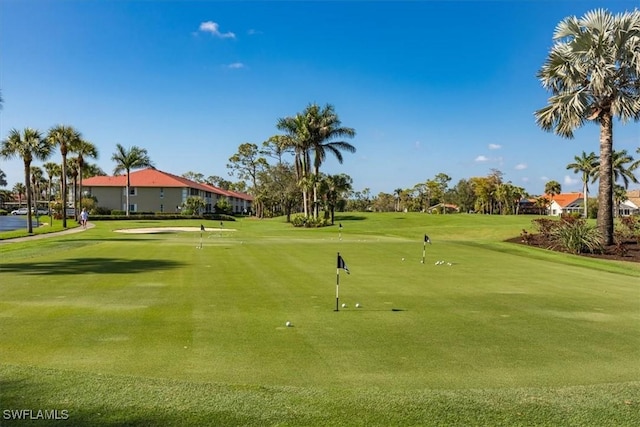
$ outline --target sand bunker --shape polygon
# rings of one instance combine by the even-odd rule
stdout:
[[[196,232],[201,231],[200,227],[157,227],[153,228],[142,228],[120,229],[114,231],[119,233],[138,234],[156,234],[161,233],[184,232]],[[223,232],[236,231],[235,229],[217,228],[205,228],[204,232]]]

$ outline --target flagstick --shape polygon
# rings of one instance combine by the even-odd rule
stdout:
[[[202,230],[200,233],[200,242],[199,249],[202,249],[203,242],[202,241]]]
[[[336,283],[336,307],[335,312],[339,311],[339,270],[341,269],[337,268]]]
[[[426,263],[425,262],[425,256],[426,246],[426,242],[427,241],[423,242],[423,246],[422,259],[422,264]]]

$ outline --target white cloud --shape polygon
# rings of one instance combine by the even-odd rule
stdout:
[[[419,141],[415,141],[415,147],[416,149],[420,149],[421,147],[421,142]]]
[[[490,144],[489,143],[488,148],[491,150],[496,150],[501,148],[502,146],[498,144],[492,144],[494,143]]]
[[[521,164],[517,164],[514,168],[516,170],[524,170],[528,168],[527,164],[523,163],[519,163]]]
[[[479,155],[481,156],[476,157],[474,161],[477,162],[486,162],[490,159],[483,155]]]
[[[564,180],[564,185],[571,186],[579,183],[581,181],[577,178],[572,178],[571,176],[567,175],[565,175]]]
[[[249,29],[247,32],[248,35],[258,35],[263,34],[262,31],[254,29]]]
[[[228,65],[227,64],[227,68],[232,69],[238,69],[245,68],[245,66],[243,63],[237,62],[236,63],[232,63]]]
[[[231,38],[235,39],[236,35],[232,32],[222,33],[219,30],[219,25],[212,21],[207,21],[201,23],[199,27],[199,31],[209,33],[217,37],[222,38]]]

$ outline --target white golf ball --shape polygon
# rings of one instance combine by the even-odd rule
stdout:
[[[405,261],[405,258],[403,256],[402,261]]]
[[[362,306],[358,303],[356,303],[355,306],[356,308],[360,308]]]
[[[288,327],[292,326],[291,325],[291,322],[289,321],[288,321],[284,324]]]
[[[342,308],[346,308],[347,306],[344,302],[342,305]]]

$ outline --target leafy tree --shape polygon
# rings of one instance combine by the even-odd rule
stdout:
[[[262,148],[259,153],[276,160],[278,165],[283,163],[282,157],[286,154],[293,154],[295,142],[290,135],[275,135],[262,143]]]
[[[238,152],[230,157],[227,166],[230,170],[229,174],[232,175],[236,174],[240,180],[250,181],[252,186],[251,190],[255,196],[259,192],[257,176],[259,172],[268,166],[268,164],[265,159],[261,157],[257,145],[252,143],[243,143],[238,148]],[[258,217],[262,216],[261,210],[263,207],[258,197],[254,202]]]
[[[574,156],[574,162],[567,165],[566,169],[572,169],[574,173],[582,173],[584,204],[584,212],[583,217],[588,218],[588,192],[589,194],[588,184],[589,180],[595,176],[597,176],[598,158],[596,154],[592,152],[587,155],[583,150],[581,156]]]
[[[48,130],[47,139],[51,145],[59,147],[62,158],[61,167],[61,177],[62,197],[63,205],[66,207],[68,197],[67,180],[68,173],[67,172],[67,155],[71,146],[78,141],[82,139],[82,134],[72,127],[65,125],[58,125]],[[67,228],[67,221],[66,214],[63,213],[62,217],[63,223],[63,227]]]
[[[189,171],[183,174],[182,173],[182,177],[198,183],[205,183],[206,181],[203,174],[195,172]]]
[[[133,146],[128,149],[117,143],[116,147],[116,151],[112,156],[112,161],[116,162],[116,165],[114,169],[114,174],[126,173],[126,215],[129,216],[130,212],[129,193],[130,195],[130,171],[133,169],[137,169],[147,167],[153,167],[153,163],[150,158],[146,149],[137,146]]]
[[[587,12],[581,19],[574,16],[567,17],[558,24],[553,34],[554,44],[538,75],[544,88],[551,92],[548,105],[535,112],[536,122],[543,130],[551,131],[565,138],[573,138],[575,129],[580,128],[590,120],[600,125],[599,211],[597,221],[604,245],[610,245],[614,241],[612,160],[613,144],[613,117],[617,118],[623,122],[640,120],[640,19],[640,9],[615,15],[603,9]]]
[[[452,190],[451,195],[451,199],[459,208],[461,212],[469,212],[473,210],[475,205],[475,193],[472,181],[464,179],[460,179],[457,183]]]
[[[633,157],[628,154],[626,150],[617,150],[613,152],[612,159],[613,180],[614,184],[621,179],[623,182],[625,190],[627,189],[630,181],[634,183],[639,183],[633,172]],[[625,166],[631,163],[630,167]]]
[[[205,182],[209,184],[225,190],[228,190],[232,188],[233,183],[230,181],[218,176],[213,175],[206,178]]]
[[[0,149],[0,156],[9,159],[17,156],[22,158],[24,164],[25,184],[25,191],[27,198],[27,206],[28,210],[27,217],[28,233],[32,233],[33,229],[31,208],[33,206],[31,197],[32,193],[31,186],[31,162],[35,159],[44,161],[52,154],[52,145],[45,139],[40,131],[30,128],[26,128],[21,132],[16,129],[12,129],[6,139],[2,141]]]
[[[7,186],[6,175],[4,171],[0,170],[0,187],[4,187]]]

